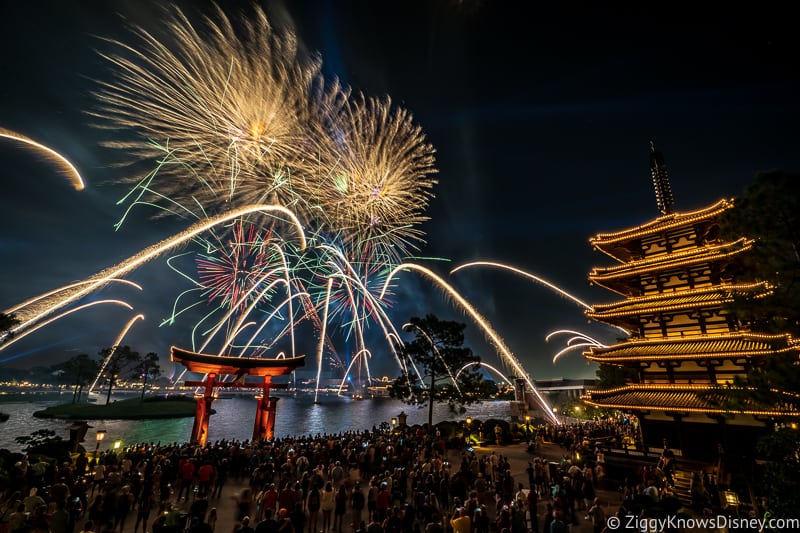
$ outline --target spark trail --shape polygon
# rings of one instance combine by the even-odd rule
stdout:
[[[306,245],[305,234],[296,216],[290,211],[280,206],[264,205],[253,205],[242,208],[198,222],[186,230],[145,249],[123,262],[92,276],[80,284],[75,284],[72,288],[56,291],[51,296],[38,299],[37,305],[29,305],[16,313],[17,318],[21,321],[11,332],[19,332],[59,309],[104,286],[111,280],[125,275],[142,265],[170,250],[187,242],[196,236],[219,224],[256,212],[280,214],[296,228],[302,250]]]
[[[585,309],[591,311],[593,308],[587,303],[552,283],[538,276],[512,266],[494,262],[482,261],[477,261],[461,265],[451,270],[451,275],[463,269],[478,266],[488,266],[508,270],[528,278],[549,288],[564,297],[583,307]]]
[[[562,424],[553,413],[549,404],[535,386],[528,373],[506,345],[502,338],[496,333],[489,322],[464,298],[451,286],[440,277],[430,270],[422,266],[410,263],[404,263],[394,268],[387,277],[384,287],[384,292],[395,274],[402,270],[411,270],[416,271],[428,277],[458,303],[461,308],[472,317],[475,322],[484,332],[498,351],[503,363],[512,368],[518,374],[522,376],[535,395],[545,415],[556,425]]]
[[[57,165],[62,173],[69,178],[74,188],[79,191],[85,188],[84,180],[74,165],[62,155],[49,147],[18,133],[7,130],[0,127],[0,138],[4,138],[23,143],[33,148],[38,152]]]
[[[131,318],[123,328],[118,336],[115,340],[112,345],[113,348],[103,362],[97,376],[88,390],[88,394],[91,394],[94,388],[102,375],[117,349],[121,344],[123,338],[137,320],[144,320],[144,314],[138,314]]]
[[[474,366],[481,368],[486,367],[497,375],[505,383],[509,381],[507,377],[497,368],[482,361],[476,361],[468,363],[463,366],[457,371],[455,375],[456,379],[469,367]]]
[[[318,349],[317,360],[318,366],[317,370],[316,385],[314,399],[314,403],[318,403],[319,381],[321,376],[323,351],[324,347],[324,340],[326,336],[326,330],[328,319],[328,314],[331,291],[333,282],[333,278],[328,278],[326,292],[325,305],[323,310],[322,327]]]
[[[558,294],[581,306],[588,311],[592,311],[593,307],[577,297],[543,278],[515,267],[501,263],[484,261],[477,261],[460,265],[449,272],[453,274],[463,269],[478,266],[488,266],[508,270],[541,284],[549,288]],[[618,326],[611,326],[629,335],[629,331]]]
[[[42,299],[56,294],[61,291],[72,289],[79,286],[93,283],[90,281],[82,281],[58,288],[20,303],[4,311],[5,314],[11,314],[17,312],[17,311]],[[111,278],[107,282],[118,282],[132,286],[140,291],[143,290],[141,286],[128,280]]]
[[[416,330],[425,338],[432,348],[435,354],[440,360],[442,364],[445,368],[456,390],[461,394],[461,390],[457,380],[457,375],[454,376],[450,368],[440,353],[437,346],[426,331],[412,323],[407,323],[402,326],[402,328],[407,331],[412,327]]]
[[[132,310],[132,306],[126,302],[119,300],[97,300],[72,308],[38,324],[11,338],[6,342],[0,346],[0,352],[28,335],[44,327],[49,324],[67,316],[73,313],[96,305],[109,303],[122,306]]]
[[[553,358],[554,365],[562,355],[574,350],[587,347],[608,347],[605,344],[583,333],[572,330],[556,330],[547,335],[545,339],[547,343],[554,335],[565,334],[575,335],[568,339],[566,347],[555,354]]]

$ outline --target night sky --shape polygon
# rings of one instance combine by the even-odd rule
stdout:
[[[592,303],[612,302],[616,296],[586,281],[590,268],[610,261],[587,244],[593,234],[638,225],[659,215],[647,165],[651,139],[666,157],[678,211],[691,210],[740,193],[757,171],[775,168],[799,170],[798,136],[800,80],[798,37],[788,13],[760,4],[738,12],[728,4],[683,7],[675,2],[616,3],[614,9],[592,2],[427,1],[264,2],[275,25],[294,30],[306,51],[321,54],[325,73],[371,96],[387,95],[412,112],[437,150],[438,185],[428,213],[427,242],[418,255],[446,258],[450,263],[427,263],[463,293],[498,331],[534,377],[593,377],[594,371],[576,350],[554,365],[550,359],[564,344],[543,341],[548,332],[561,328],[578,329],[607,342],[617,337],[612,329],[586,320],[578,306],[527,280],[499,270],[474,269],[447,276],[451,267],[474,259],[504,262],[537,274]],[[152,219],[138,212],[117,233],[113,227],[125,208],[115,205],[128,189],[116,182],[125,175],[126,154],[100,147],[104,132],[91,126],[94,79],[110,79],[109,66],[94,52],[107,46],[97,36],[135,42],[125,29],[124,20],[157,32],[164,28],[158,1],[73,2],[31,0],[3,3],[0,12],[0,127],[31,136],[65,155],[81,170],[88,187],[77,193],[52,165],[18,144],[0,139],[0,310],[71,281],[83,279],[188,226],[186,220]],[[93,354],[111,343],[132,313],[123,309],[97,307],[56,323],[0,352],[0,364],[15,366],[49,364],[82,352]],[[159,328],[181,286],[162,258],[128,276],[146,287],[141,294],[129,288],[105,288],[98,296],[124,298],[148,318],[133,329],[124,342],[143,353],[155,350],[166,361],[170,344],[186,345],[190,322]],[[469,321],[415,273],[404,273],[392,313],[398,323],[431,311],[443,318]],[[467,335],[474,351],[493,364],[498,359],[471,323]],[[388,353],[375,344],[374,368],[396,374]],[[208,8],[207,2],[180,3],[193,18]],[[316,339],[304,338],[298,351],[313,354]],[[249,5],[243,2],[222,2],[229,12]]]

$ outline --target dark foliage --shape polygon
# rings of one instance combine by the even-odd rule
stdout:
[[[481,360],[473,354],[470,348],[463,346],[465,324],[441,320],[430,314],[423,318],[413,317],[405,330],[415,334],[415,340],[398,345],[398,353],[409,371],[397,378],[389,388],[390,394],[394,397],[411,404],[429,404],[429,427],[432,427],[432,409],[433,401],[447,403],[452,411],[463,412],[464,406],[481,400],[485,392],[482,375],[472,366],[460,371],[467,363],[476,363]],[[419,377],[414,370],[414,366],[420,371]]]

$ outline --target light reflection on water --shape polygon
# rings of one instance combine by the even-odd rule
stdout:
[[[409,425],[426,423],[427,419],[427,408],[416,408],[391,399],[375,399],[355,400],[333,396],[320,398],[320,403],[314,404],[312,395],[281,396],[277,406],[275,433],[277,437],[370,429],[397,416],[402,411],[407,412]],[[93,431],[104,428],[107,432],[107,439],[103,446],[104,449],[117,439],[127,442],[184,442],[189,439],[193,417],[176,419],[156,420],[107,420],[89,421],[92,427],[86,441],[93,440]],[[20,448],[13,437],[27,435],[38,429],[50,429],[67,439],[69,421],[39,419],[32,416],[33,412],[68,400],[35,400],[27,402],[0,403],[0,410],[11,415],[7,422],[0,424],[0,447],[16,451]],[[226,399],[218,399],[212,404],[217,413],[212,416],[209,428],[209,440],[232,439],[246,440],[252,436],[256,402],[252,396]],[[464,415],[451,414],[445,404],[437,404],[434,408],[434,422],[445,420],[463,420],[467,415],[480,420],[491,418],[508,419],[510,404],[506,401],[480,403],[469,407]]]

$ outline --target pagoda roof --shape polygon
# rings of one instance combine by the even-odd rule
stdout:
[[[800,342],[787,334],[773,335],[746,333],[730,333],[730,334],[672,338],[646,339],[635,339],[605,347],[594,347],[583,353],[587,360],[605,363],[615,363],[668,360],[689,360],[758,357],[763,357],[786,352],[800,352]]]
[[[605,246],[631,240],[640,239],[646,236],[706,219],[713,218],[733,206],[733,201],[726,199],[722,199],[713,205],[690,212],[678,212],[670,213],[635,227],[615,232],[599,233],[589,241],[592,245],[601,249]]]
[[[612,389],[590,391],[582,398],[588,404],[603,408],[659,411],[688,413],[727,414],[732,412],[760,416],[774,416],[797,415],[796,411],[785,408],[776,407],[768,410],[754,405],[735,411],[727,410],[719,406],[719,401],[723,399],[724,391],[710,385],[676,384],[631,384]],[[709,393],[708,400],[699,396],[704,393]],[[786,392],[795,402],[796,397]]]
[[[586,316],[597,321],[616,324],[621,321],[627,324],[631,323],[630,319],[644,315],[648,315],[716,306],[730,301],[737,295],[760,293],[767,294],[769,290],[769,284],[765,282],[747,284],[728,284],[635,297],[612,303],[594,305],[591,311],[586,311]],[[633,322],[638,325],[638,319]]]
[[[668,254],[664,254],[609,267],[595,267],[589,275],[589,281],[620,294],[625,294],[624,290],[638,276],[650,273],[684,268],[699,264],[715,262],[727,257],[733,256],[751,249],[755,241],[751,239],[741,238],[735,241],[720,244],[708,245]]]

